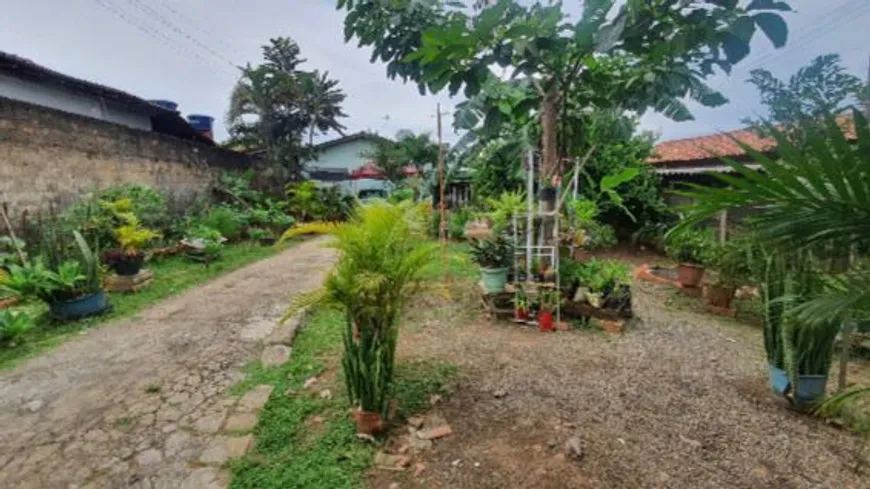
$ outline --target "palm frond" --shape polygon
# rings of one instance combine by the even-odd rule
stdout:
[[[329,222],[311,222],[307,223],[303,223],[288,229],[283,233],[279,241],[282,242],[287,241],[299,236],[308,235],[325,235],[334,233],[338,228],[340,224]]]

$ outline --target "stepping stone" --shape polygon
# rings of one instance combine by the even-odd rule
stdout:
[[[210,413],[194,422],[194,428],[201,433],[212,434],[218,432],[223,424],[226,417],[226,410],[222,410]]]
[[[253,435],[243,435],[245,436],[233,437],[220,436],[214,439],[202,454],[199,461],[205,464],[223,464],[230,460],[242,457],[251,448],[253,441]]]
[[[256,426],[258,419],[256,414],[252,413],[238,413],[229,417],[224,428],[224,431],[250,431]]]
[[[243,395],[237,406],[237,412],[252,412],[259,411],[268,401],[271,394],[275,386],[264,384],[255,387]]]
[[[261,357],[261,361],[264,367],[269,368],[279,366],[284,364],[289,360],[291,352],[291,348],[282,344],[277,345],[271,345],[266,347],[262,353]]]

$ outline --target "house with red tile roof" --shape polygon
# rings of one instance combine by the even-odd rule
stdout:
[[[663,142],[656,145],[651,156],[645,161],[654,167],[654,172],[666,178],[714,172],[732,172],[731,168],[722,161],[722,158],[745,162],[752,167],[749,157],[737,142],[739,141],[755,150],[775,155],[776,143],[772,138],[761,137],[752,130],[744,129],[711,135]],[[843,116],[837,119],[849,139],[855,138],[854,127],[851,123],[851,117]]]

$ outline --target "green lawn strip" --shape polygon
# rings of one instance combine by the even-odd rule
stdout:
[[[240,243],[223,247],[221,259],[212,263],[207,267],[200,263],[193,262],[182,256],[175,256],[155,261],[146,265],[154,274],[154,281],[150,287],[135,293],[112,293],[108,295],[113,308],[111,312],[103,315],[67,323],[58,323],[52,320],[47,313],[47,305],[35,300],[14,308],[17,310],[24,310],[32,317],[37,318],[35,327],[25,335],[24,341],[14,347],[0,348],[0,369],[8,369],[23,360],[61,343],[70,337],[84,330],[112,320],[132,315],[153,304],[190,288],[259,260],[272,256],[290,246],[266,247],[251,243]]]
[[[371,465],[376,446],[359,440],[355,435],[355,425],[350,416],[348,402],[340,370],[331,385],[319,384],[309,391],[302,387],[308,378],[322,374],[329,367],[340,369],[338,362],[342,347],[342,314],[331,310],[320,310],[308,319],[307,325],[297,336],[290,361],[286,365],[266,370],[258,364],[251,367],[245,380],[235,388],[236,394],[263,383],[275,385],[275,391],[262,412],[255,432],[256,448],[243,459],[231,464],[233,479],[230,489],[334,489],[363,487],[365,473]],[[399,407],[398,420],[427,409],[431,392],[445,394],[459,372],[454,366],[428,362],[407,362],[397,365],[394,395]],[[327,387],[332,393],[332,399],[321,398],[319,392]],[[323,419],[311,421],[317,416]]]
[[[461,278],[466,279],[479,279],[479,271],[477,265],[472,262],[467,252],[469,245],[464,242],[449,242],[447,246],[444,262],[447,266],[448,274],[451,279]],[[443,275],[442,256],[440,248],[434,260],[423,270],[422,274],[425,279],[431,281],[440,281]]]

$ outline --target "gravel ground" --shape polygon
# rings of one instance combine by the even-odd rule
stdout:
[[[393,480],[401,480],[401,487],[486,488],[662,488],[685,489],[722,488],[826,488],[853,489],[870,487],[870,476],[859,473],[863,442],[849,434],[783,407],[767,390],[760,330],[708,316],[664,308],[668,289],[640,284],[634,290],[638,319],[623,336],[608,336],[600,332],[580,331],[544,334],[508,323],[490,323],[469,317],[468,309],[477,308],[473,293],[456,293],[464,300],[449,306],[432,297],[415,309],[401,342],[400,355],[405,358],[429,358],[460,364],[464,376],[454,395],[438,408],[452,426],[455,434],[437,443],[435,449],[417,458],[426,468],[419,477],[375,474],[370,481],[370,487],[388,487]],[[565,456],[564,444],[574,436],[580,439],[584,456],[579,461]]]

